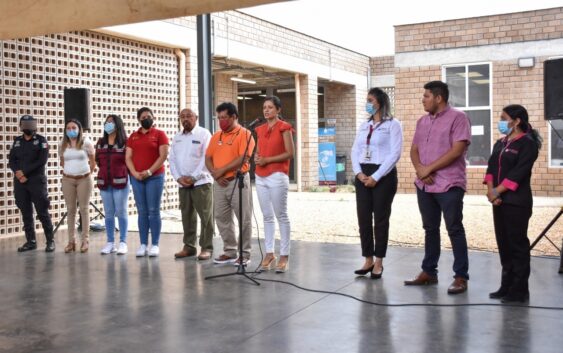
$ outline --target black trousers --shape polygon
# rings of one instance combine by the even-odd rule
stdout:
[[[28,242],[36,242],[35,228],[35,224],[33,212],[33,205],[34,205],[39,219],[42,224],[47,241],[53,241],[53,226],[49,212],[50,201],[48,197],[47,188],[47,182],[45,177],[33,177],[23,184],[14,178],[14,192],[16,204],[22,215],[24,226],[25,235]]]
[[[382,258],[386,255],[389,233],[389,222],[392,203],[397,190],[398,181],[396,168],[393,168],[391,172],[379,180],[374,188],[366,188],[356,177],[355,182],[357,212],[360,235],[362,252],[362,257],[370,257],[374,256]],[[362,164],[361,167],[364,174],[368,176],[372,175],[380,166],[372,164]]]
[[[502,269],[502,286],[508,289],[509,294],[519,296],[528,294],[528,281],[530,273],[530,243],[527,234],[529,220],[532,214],[532,208],[501,204],[502,205],[493,207],[493,216],[496,239],[499,252]]]

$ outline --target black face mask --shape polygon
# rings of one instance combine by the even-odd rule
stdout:
[[[145,129],[150,129],[153,124],[153,120],[149,118],[148,118],[141,121],[141,126]]]
[[[32,136],[35,132],[35,130],[29,129],[22,129],[22,131],[25,135]]]

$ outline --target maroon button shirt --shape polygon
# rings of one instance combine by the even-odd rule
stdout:
[[[429,165],[438,159],[451,149],[454,143],[460,141],[466,141],[468,146],[471,141],[471,124],[466,114],[462,111],[448,106],[445,110],[433,116],[429,114],[423,116],[418,120],[414,137],[412,143],[418,147],[420,160],[423,165]],[[434,183],[431,185],[424,184],[420,179],[416,178],[415,185],[421,190],[432,193],[440,193],[448,191],[451,187],[460,187],[465,190],[467,182],[466,173],[466,160],[467,146],[464,153],[447,167],[434,172]]]

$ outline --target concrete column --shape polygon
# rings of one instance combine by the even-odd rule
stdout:
[[[302,140],[299,147],[300,151],[302,172],[301,170],[301,187],[306,190],[312,186],[318,185],[318,113],[317,92],[318,86],[317,77],[306,75],[299,75],[298,85],[300,96],[300,104],[299,108],[301,112],[300,117],[300,122],[301,136]]]

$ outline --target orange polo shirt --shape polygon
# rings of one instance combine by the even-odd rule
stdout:
[[[250,142],[248,147],[247,156],[250,157],[255,147],[255,142],[250,131],[241,126],[239,126],[228,132],[218,131],[213,134],[206,152],[206,156],[212,158],[214,168],[220,168],[228,164],[235,159],[240,158],[244,153],[249,136],[250,138]],[[245,162],[242,168],[242,172],[244,173],[248,172],[250,166],[249,162]],[[235,170],[229,171],[223,176],[227,178],[235,176],[236,167]]]
[[[290,124],[284,121],[279,120],[270,128],[267,123],[256,128],[256,132],[258,141],[258,149],[260,157],[270,157],[279,155],[286,152],[283,136],[284,131],[289,131],[294,132]],[[281,172],[288,175],[289,171],[290,161],[289,159],[285,161],[270,163],[264,166],[256,165],[255,173],[259,176],[264,177],[268,176],[276,172]]]

